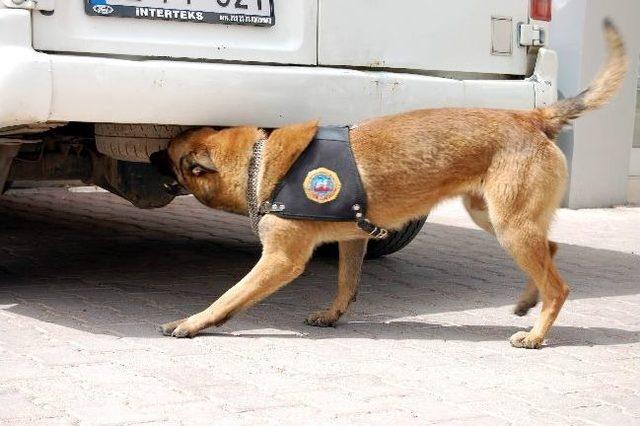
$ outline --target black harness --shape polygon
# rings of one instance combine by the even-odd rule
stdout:
[[[328,221],[355,221],[360,228],[374,238],[386,238],[387,231],[374,225],[366,219],[367,199],[351,147],[348,127],[320,127],[315,137],[291,167],[283,179],[276,186],[269,201],[265,202],[259,209],[259,214],[271,213],[283,218]]]

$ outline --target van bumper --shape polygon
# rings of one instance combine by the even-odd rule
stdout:
[[[33,50],[31,40],[31,20],[29,11],[0,9],[0,128],[37,123],[77,121],[86,122],[139,123],[230,126],[248,123],[264,127],[275,127],[318,117],[323,124],[351,124],[368,118],[420,108],[453,107],[503,108],[525,110],[553,103],[557,98],[557,57],[554,51],[541,48],[533,77],[521,80],[458,80],[413,74],[320,67],[260,65],[161,60],[135,60],[101,57],[43,53]]]

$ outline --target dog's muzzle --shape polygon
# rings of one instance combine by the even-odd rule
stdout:
[[[172,182],[174,183],[167,183],[163,184],[163,187],[166,192],[171,195],[176,196],[188,195],[189,193],[183,186],[176,181]]]
[[[175,175],[171,167],[168,151],[165,149],[152,153],[150,156],[150,160],[151,164],[158,173],[165,177],[171,178],[171,182],[167,182],[162,184],[164,190],[170,195],[175,196],[188,195],[189,193],[176,179]]]

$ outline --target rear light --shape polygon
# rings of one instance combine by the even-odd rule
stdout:
[[[551,21],[552,15],[552,0],[531,0],[531,11],[530,15],[531,19],[536,20],[547,21],[547,22]]]

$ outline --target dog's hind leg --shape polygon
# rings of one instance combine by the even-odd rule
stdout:
[[[561,309],[569,293],[569,288],[559,274],[554,264],[547,235],[551,219],[562,195],[564,163],[562,158],[556,156],[556,164],[551,153],[543,167],[539,167],[532,161],[506,171],[497,171],[487,183],[485,187],[485,196],[489,210],[489,215],[499,241],[535,285],[542,300],[541,313],[534,326],[529,332],[518,332],[509,339],[514,347],[529,348],[539,348]],[[526,178],[522,179],[521,174],[513,175],[514,170],[527,170]],[[538,152],[539,156],[544,159],[544,152]]]
[[[473,222],[479,227],[489,233],[495,236],[495,231],[489,217],[487,206],[484,197],[475,193],[468,193],[462,196],[463,204]]]
[[[489,233],[495,236],[495,231],[491,223],[486,203],[483,196],[470,193],[463,195],[463,203],[470,217],[477,226]],[[529,310],[537,305],[539,298],[538,289],[533,281],[529,280],[514,309],[514,314],[518,316],[525,316]],[[558,247],[555,242],[549,240],[549,251],[552,258],[555,256]]]
[[[271,217],[269,229],[263,232],[261,223],[261,234],[263,245],[263,252],[259,261],[247,275],[205,310],[182,321],[176,321],[161,326],[163,334],[175,337],[192,337],[200,331],[211,326],[221,325],[238,312],[252,306],[298,277],[304,270],[306,264],[312,253],[315,244],[307,229],[299,229],[306,227],[302,221],[296,223],[292,221]],[[291,235],[297,236],[292,239]]]
[[[526,287],[524,291],[521,295],[518,301],[514,310],[514,314],[518,316],[526,316],[530,309],[536,306],[539,300],[539,293],[537,288],[535,284],[532,280],[529,280]],[[548,243],[549,249],[549,253],[552,259],[555,255],[558,247],[556,242],[550,241]]]
[[[552,325],[569,293],[569,288],[559,274],[550,255],[545,234],[534,222],[520,222],[516,224],[504,224],[498,232],[498,237],[503,246],[510,252],[516,262],[535,284],[542,299],[543,304],[540,315],[531,331],[527,332],[518,332],[511,337],[510,341],[513,346],[525,348],[539,348],[542,344],[545,336]]]
[[[366,239],[339,241],[339,272],[337,293],[331,305],[328,309],[311,314],[305,321],[307,325],[323,327],[334,326],[337,321],[346,310],[350,303],[355,299],[360,278],[363,260],[366,251],[367,243]]]

